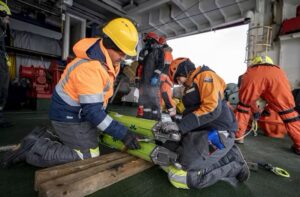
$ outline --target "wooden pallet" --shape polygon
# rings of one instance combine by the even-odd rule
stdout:
[[[153,164],[125,153],[116,152],[95,158],[73,162],[45,169],[36,171],[35,176],[35,190],[39,192],[39,196],[43,197],[64,196],[85,196],[93,193],[99,190],[131,176],[151,167]]]

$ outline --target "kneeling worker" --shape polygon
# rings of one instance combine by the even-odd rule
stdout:
[[[115,138],[120,140],[130,149],[138,149],[139,145],[135,135],[118,122],[112,119],[105,111],[108,100],[113,94],[113,85],[120,68],[120,62],[127,56],[136,56],[136,46],[138,42],[138,33],[136,27],[130,20],[123,18],[118,18],[109,22],[103,29],[104,35],[104,39],[92,38],[85,38],[76,43],[73,48],[76,58],[68,64],[62,76],[53,93],[50,111],[50,118],[55,131],[58,136],[53,136],[44,129],[37,129],[32,132],[22,140],[19,148],[6,154],[1,162],[2,166],[7,167],[18,162],[23,161],[35,166],[43,167],[47,167],[83,159],[99,156],[98,135],[99,131],[107,133]]]
[[[169,149],[173,149],[179,156],[178,162],[182,165],[182,169],[178,169],[174,167],[163,167],[168,173],[170,182],[177,188],[197,188],[199,189],[210,186],[220,180],[226,181],[233,184],[246,181],[250,174],[248,167],[238,147],[234,143],[234,132],[237,128],[237,123],[233,113],[229,108],[224,98],[225,82],[213,71],[209,67],[205,66],[196,67],[188,58],[178,58],[171,62],[169,73],[169,77],[175,84],[179,84],[185,87],[183,101],[185,108],[182,119],[178,123],[170,122],[161,122],[161,128],[165,133],[177,131],[181,132],[181,140],[179,144],[166,144]]]

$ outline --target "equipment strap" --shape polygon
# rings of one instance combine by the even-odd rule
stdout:
[[[279,116],[280,115],[288,114],[294,111],[294,109],[292,108],[290,109],[278,112]]]
[[[241,102],[240,102],[237,104],[247,108],[250,108],[251,106],[243,103]]]

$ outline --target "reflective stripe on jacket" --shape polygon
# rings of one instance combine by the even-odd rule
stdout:
[[[105,111],[108,100],[113,94],[113,87],[114,81],[119,71],[120,65],[113,65],[107,51],[103,45],[101,39],[91,38],[85,38],[76,43],[73,48],[76,58],[68,64],[59,82],[56,87],[52,97],[52,101],[50,111],[50,119],[53,120],[63,122],[77,122],[88,121],[101,130],[106,132],[118,139],[122,139],[126,133],[127,129],[111,118]]]

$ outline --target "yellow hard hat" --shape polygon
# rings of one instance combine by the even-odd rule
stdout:
[[[4,13],[6,15],[11,15],[11,12],[9,8],[6,3],[5,3],[1,1],[0,2],[0,12]]]
[[[252,60],[250,65],[253,66],[251,65],[264,64],[274,64],[272,59],[268,56],[262,55],[258,56],[257,56],[252,59],[254,60]]]
[[[104,25],[103,31],[118,47],[121,50],[127,55],[132,56],[136,56],[137,52],[136,47],[138,43],[138,33],[136,28],[134,24],[129,20],[125,18],[118,18],[111,20],[105,27]]]

